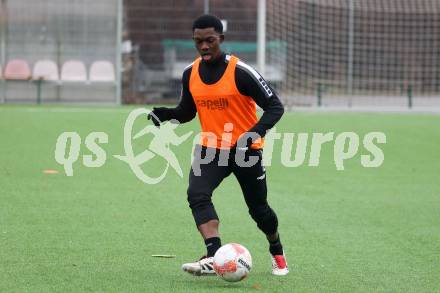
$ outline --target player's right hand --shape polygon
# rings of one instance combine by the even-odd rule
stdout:
[[[148,114],[148,119],[151,120],[156,127],[160,127],[160,123],[166,121],[166,113],[168,109],[165,107],[154,107],[152,111]]]

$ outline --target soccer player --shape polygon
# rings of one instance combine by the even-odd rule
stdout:
[[[219,220],[211,199],[213,191],[232,172],[240,184],[251,217],[256,222],[257,226],[267,237],[272,263],[272,274],[277,275],[286,275],[289,271],[278,231],[278,218],[267,202],[266,174],[262,162],[262,139],[268,130],[276,124],[284,113],[283,106],[274,91],[254,69],[234,56],[226,54],[219,47],[224,40],[222,21],[212,15],[203,15],[194,21],[192,29],[195,46],[200,56],[184,70],[182,78],[182,90],[180,102],[175,108],[154,107],[149,117],[157,127],[161,122],[175,119],[181,123],[189,122],[198,113],[202,129],[202,141],[199,149],[202,157],[207,155],[208,151],[216,151],[212,162],[200,165],[200,174],[196,174],[193,167],[189,174],[188,200],[196,225],[204,240],[208,254],[195,262],[183,264],[182,269],[194,275],[204,275],[215,274],[213,267],[213,255],[222,246],[219,234]],[[241,155],[246,159],[257,158],[257,162],[249,167],[239,164],[235,159]],[[258,121],[256,113],[256,104],[265,111]],[[230,140],[221,139],[225,132],[229,134]],[[223,158],[226,149],[226,163],[219,162]],[[206,133],[215,134],[215,140]]]

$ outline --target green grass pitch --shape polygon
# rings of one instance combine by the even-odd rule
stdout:
[[[280,162],[280,143],[275,148],[272,167],[268,167],[269,200],[279,217],[281,234],[291,271],[287,277],[275,277],[271,275],[266,241],[248,215],[238,184],[233,176],[227,178],[214,194],[214,201],[221,220],[222,243],[237,242],[247,247],[253,256],[253,268],[248,279],[231,285],[216,277],[193,277],[182,272],[181,263],[196,259],[205,252],[186,201],[187,177],[190,163],[191,141],[172,147],[185,173],[182,179],[171,168],[165,179],[157,185],[146,185],[135,177],[128,165],[112,157],[123,153],[123,125],[132,107],[98,108],[31,106],[0,106],[0,292],[96,291],[105,292],[432,292],[440,290],[440,116],[415,114],[308,113],[286,113],[276,128],[281,132],[336,132],[353,131],[361,136],[373,130],[386,133],[387,143],[380,146],[386,158],[380,168],[363,168],[359,162],[363,149],[352,159],[346,162],[344,171],[337,171],[333,162],[333,144],[324,144],[319,167],[286,168]],[[109,143],[102,145],[107,154],[106,164],[99,168],[87,168],[81,163],[82,155],[91,153],[82,145],[80,159],[73,165],[74,177],[67,177],[54,158],[56,138],[64,131],[77,131],[83,140],[92,131],[108,132]],[[142,168],[152,176],[164,167],[164,161],[155,157]],[[178,127],[179,135],[199,128],[198,120]],[[154,254],[175,254],[175,258],[163,259],[150,257]],[[147,140],[138,142],[135,148],[145,148]],[[47,169],[59,170],[59,174],[44,174]],[[143,127],[146,122],[140,121],[136,127]]]

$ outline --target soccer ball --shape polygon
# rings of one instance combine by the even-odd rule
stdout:
[[[237,282],[242,280],[247,277],[251,269],[252,265],[252,259],[250,254],[248,250],[243,246],[239,244],[233,243],[228,244],[224,245],[215,253],[213,266],[216,273],[219,276],[223,279],[229,282]]]

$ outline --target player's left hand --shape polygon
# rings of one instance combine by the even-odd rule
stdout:
[[[234,147],[238,150],[245,151],[250,150],[253,143],[261,137],[256,133],[254,132],[244,132],[239,138],[237,142]]]

